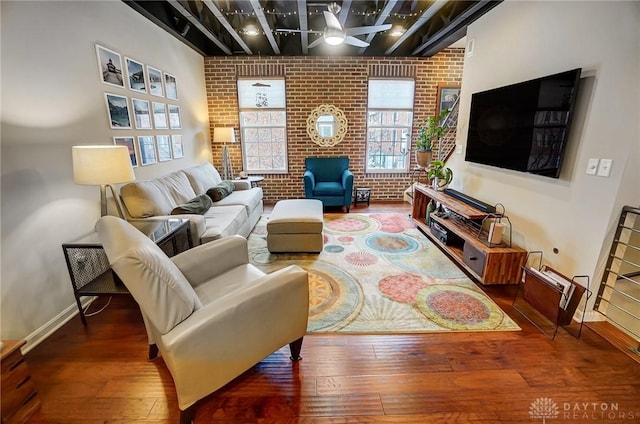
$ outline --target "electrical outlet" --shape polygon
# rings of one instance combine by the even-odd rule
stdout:
[[[460,144],[456,144],[455,151],[456,154],[462,154],[462,145]]]
[[[599,159],[595,158],[589,158],[586,170],[586,174],[591,175],[596,175],[596,174],[598,167]]]
[[[599,164],[597,174],[599,176],[605,177],[609,177],[611,172],[612,164],[613,161],[610,159],[602,159]]]

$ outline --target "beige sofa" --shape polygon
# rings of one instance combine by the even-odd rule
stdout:
[[[128,219],[143,219],[177,217],[188,218],[191,222],[191,230],[195,244],[204,243],[224,237],[236,234],[247,237],[258,221],[263,211],[263,193],[260,187],[252,188],[250,182],[242,180],[233,180],[234,190],[230,195],[217,202],[202,215],[194,214],[171,215],[171,211],[179,205],[186,203],[210,189],[222,181],[221,176],[212,164],[205,163],[183,169],[155,179],[134,181],[121,187],[120,194]]]

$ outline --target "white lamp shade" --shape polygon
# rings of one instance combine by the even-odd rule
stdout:
[[[93,146],[72,146],[73,175],[75,183],[85,185],[104,185],[122,183],[134,180],[135,176],[131,163],[128,148],[125,146],[106,145],[102,146],[95,145]]]
[[[235,135],[233,127],[215,127],[214,130],[214,143],[235,143]]]

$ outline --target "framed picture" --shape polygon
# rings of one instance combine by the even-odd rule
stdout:
[[[113,129],[131,129],[130,115],[129,115],[127,98],[126,97],[108,93],[105,93],[105,97],[107,104],[107,108],[109,116],[110,126]]]
[[[182,135],[172,135],[171,138],[171,142],[173,157],[175,159],[183,158],[184,156],[182,139]]]
[[[148,100],[143,100],[132,98],[132,102],[134,113],[134,120],[136,129],[152,129],[151,121],[150,106]]]
[[[149,93],[156,96],[163,97],[162,72],[159,70],[150,66],[147,66],[147,69],[149,81]]]
[[[167,118],[166,107],[164,103],[152,102],[154,122],[155,129],[168,129],[168,123]]]
[[[125,57],[125,64],[126,62],[128,88],[133,91],[141,93],[147,93],[146,84],[146,80],[145,75],[144,68],[143,64],[130,58]]]
[[[134,137],[113,137],[114,143],[116,145],[126,146],[128,148],[130,159],[131,159],[132,167],[138,167],[138,159],[135,147]]]
[[[167,161],[172,159],[172,152],[170,136],[168,135],[157,135],[156,138],[157,149],[158,155],[158,159],[160,162]]]
[[[164,72],[165,90],[165,94],[168,99],[178,100],[177,89],[177,85],[175,76]]]
[[[437,87],[437,105],[436,116],[440,114],[441,111],[447,109],[451,109],[460,95],[460,85],[455,85],[444,83],[440,83]]]
[[[141,164],[144,165],[148,165],[156,163],[157,159],[154,140],[154,136],[138,136],[138,145],[140,154]]]
[[[122,60],[120,54],[97,44],[96,45],[96,49],[100,75],[101,80],[103,83],[119,87],[124,87],[122,68]]]
[[[169,124],[171,129],[180,129],[181,127],[180,115],[179,110],[179,106],[175,105],[168,105],[169,120]]]

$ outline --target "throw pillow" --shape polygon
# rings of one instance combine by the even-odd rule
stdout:
[[[206,193],[214,203],[215,202],[219,201],[226,197],[232,193],[234,188],[233,182],[229,180],[224,180],[215,186],[209,189]]]
[[[171,211],[171,215],[188,214],[204,214],[212,205],[212,201],[210,197],[206,194],[202,194],[195,197],[185,204],[181,204],[176,207]]]

